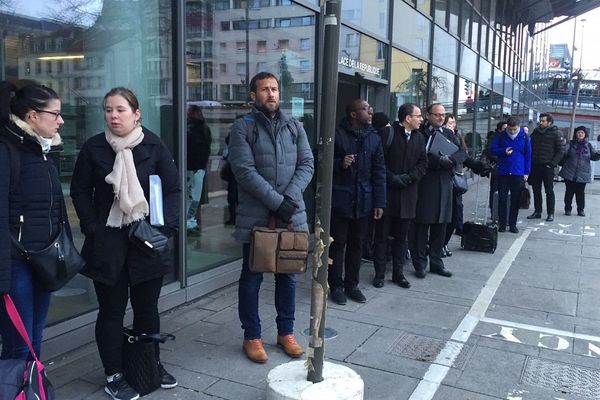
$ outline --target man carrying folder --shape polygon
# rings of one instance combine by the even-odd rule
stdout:
[[[461,148],[458,139],[451,131],[443,127],[446,112],[443,104],[433,103],[427,109],[427,123],[420,129],[427,142],[428,158],[427,174],[419,181],[417,208],[411,238],[411,252],[413,264],[418,278],[426,277],[427,261],[427,247],[429,243],[429,262],[430,272],[451,278],[452,273],[445,268],[441,257],[444,244],[446,224],[452,221],[453,173],[455,169],[460,170],[463,163],[477,173],[481,173],[485,168],[483,163],[469,158],[467,152]]]

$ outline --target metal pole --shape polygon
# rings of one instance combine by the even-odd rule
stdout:
[[[569,131],[567,137],[569,141],[573,138],[576,114],[576,110],[580,91],[581,83],[582,78],[583,80],[583,75],[581,70],[579,70],[574,73],[577,77],[576,88],[576,92],[572,108],[572,114],[571,118]]]
[[[249,50],[250,45],[249,28],[249,1],[247,1],[245,11],[245,30],[246,48],[245,71],[245,77],[246,93],[248,93],[248,101],[250,94],[250,81]]]
[[[323,381],[324,345],[324,334],[328,289],[327,282],[330,236],[331,195],[335,130],[335,123],[338,75],[338,64],[341,0],[321,0],[321,14],[324,24],[322,90],[320,97],[321,101],[320,128],[318,143],[318,150],[316,202],[315,237],[314,266],[312,276],[311,312],[310,325],[310,334],[307,364],[308,368],[307,380],[316,383]]]

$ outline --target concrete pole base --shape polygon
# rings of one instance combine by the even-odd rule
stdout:
[[[307,380],[307,370],[305,366],[305,361],[294,361],[278,366],[270,371],[267,378],[267,385],[266,400],[363,400],[364,390],[364,383],[360,376],[350,368],[324,361],[323,370],[323,381],[315,384]]]

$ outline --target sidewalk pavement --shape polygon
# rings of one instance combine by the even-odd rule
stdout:
[[[326,341],[325,354],[328,361],[348,366],[360,374],[365,384],[365,399],[415,400],[566,399],[600,399],[600,394],[600,278],[600,182],[586,188],[587,217],[563,216],[564,183],[556,183],[556,213],[554,222],[525,219],[533,210],[520,210],[518,234],[500,232],[498,246],[494,255],[460,250],[460,237],[453,237],[450,247],[454,256],[445,259],[446,267],[455,274],[451,279],[432,274],[418,280],[410,269],[407,276],[413,286],[404,290],[391,282],[389,273],[384,288],[375,289],[371,284],[374,271],[371,263],[364,263],[361,273],[361,286],[368,300],[364,305],[350,301],[344,306],[328,303],[326,326],[337,331],[337,336]],[[162,315],[162,331],[176,334],[177,340],[163,345],[161,356],[168,369],[179,381],[178,388],[155,391],[144,399],[213,399],[251,400],[264,399],[267,373],[273,368],[290,360],[276,344],[273,279],[265,275],[260,308],[265,346],[269,356],[268,363],[261,365],[252,363],[244,355],[241,348],[243,338],[237,314],[237,285],[231,285],[193,302],[174,309]],[[95,343],[90,344],[46,363],[50,377],[57,388],[57,399],[109,399],[103,390],[104,377]],[[296,333],[299,341],[305,348],[308,340],[301,332],[309,327],[310,299],[310,275],[298,276]],[[473,219],[476,185],[464,195],[465,221]],[[479,200],[481,214],[487,205],[487,179],[482,179]]]

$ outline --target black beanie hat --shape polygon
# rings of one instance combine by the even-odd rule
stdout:
[[[382,128],[386,126],[390,121],[389,117],[384,113],[382,112],[377,112],[372,115],[372,123],[373,127],[378,128]]]
[[[577,131],[579,131],[580,130],[585,132],[585,137],[588,137],[588,133],[589,135],[587,128],[584,126],[579,126],[574,129],[574,135],[576,135]]]

